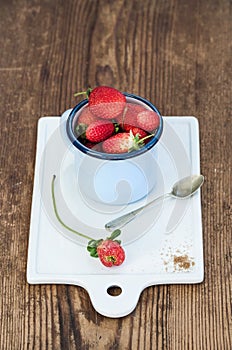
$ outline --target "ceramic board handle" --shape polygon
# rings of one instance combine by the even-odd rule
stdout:
[[[125,279],[125,275],[118,276],[111,275],[95,276],[91,275],[91,280],[89,279],[86,286],[84,286],[88,293],[92,304],[96,311],[103,315],[107,317],[114,318],[122,317],[127,315],[131,313],[135,308],[138,302],[141,293],[144,288],[144,282],[138,283],[138,276],[127,276]],[[122,292],[118,295],[111,295],[108,293],[110,286],[118,288]]]

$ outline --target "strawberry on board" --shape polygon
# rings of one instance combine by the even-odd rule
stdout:
[[[102,148],[105,153],[120,154],[129,152],[133,150],[137,150],[141,148],[144,144],[142,139],[140,140],[137,134],[135,137],[132,132],[123,132],[114,135],[105,140],[102,144]]]
[[[159,117],[157,113],[153,111],[147,110],[146,111],[140,112],[137,116],[137,126],[142,129],[148,131],[152,131],[156,129],[159,125]]]
[[[121,92],[114,88],[105,86],[99,86],[90,91],[89,96],[89,107],[91,112],[95,115],[100,118],[107,119],[112,119],[116,118],[119,114],[123,113],[124,108],[126,104],[126,98]]]
[[[97,253],[99,258],[103,265],[107,267],[118,266],[122,264],[124,262],[125,258],[125,253],[119,242],[108,239],[109,240],[103,240],[97,247]]]
[[[114,133],[115,128],[113,123],[107,120],[97,120],[89,125],[86,130],[86,139],[91,142],[95,143],[100,142],[105,140],[109,137]]]

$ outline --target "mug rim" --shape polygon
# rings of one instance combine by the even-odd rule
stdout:
[[[158,128],[155,134],[148,143],[144,145],[141,149],[130,152],[118,154],[100,152],[87,147],[78,140],[73,130],[73,120],[77,112],[88,103],[88,99],[83,100],[76,105],[71,111],[67,119],[66,126],[66,131],[69,139],[73,145],[75,147],[79,150],[84,154],[100,159],[107,160],[123,160],[133,158],[138,156],[152,149],[159,140],[163,131],[163,120],[162,116],[156,106],[154,106],[151,102],[144,98],[140,96],[125,92],[121,92],[127,97],[132,98],[141,102],[142,102],[151,108],[155,112],[158,114],[160,123]]]

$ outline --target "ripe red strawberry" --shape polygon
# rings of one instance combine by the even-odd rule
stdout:
[[[96,143],[88,142],[84,144],[86,145],[85,146],[96,151],[100,152],[102,151],[101,147],[101,143]]]
[[[140,112],[137,116],[137,126],[147,131],[152,131],[158,127],[159,125],[159,117],[157,113],[153,111],[145,110],[147,111]]]
[[[123,129],[125,125],[137,126],[137,114],[145,110],[146,109],[137,104],[131,103],[127,103],[122,115],[120,115],[117,119],[117,121],[122,129]]]
[[[147,136],[147,132],[143,130],[137,126],[137,115],[141,112],[147,110],[142,106],[137,104],[131,103],[127,103],[126,107],[125,107],[123,115],[116,119],[118,120],[119,126],[124,130],[122,131],[130,132],[130,129],[135,137],[136,134],[140,135],[139,136],[139,138],[143,138]]]
[[[122,132],[124,133],[119,133],[112,136],[105,140],[102,144],[102,148],[105,153],[109,153],[118,154],[129,152],[129,151],[138,149],[141,147],[138,143],[138,137],[133,135],[132,133]]]
[[[85,124],[87,126],[91,124],[92,123],[97,120],[96,116],[94,116],[91,112],[89,108],[89,106],[85,106],[87,107],[84,107],[79,117],[78,118],[78,124]]]
[[[132,126],[128,124],[125,124],[124,127],[124,131],[128,132],[132,131],[132,132],[134,136],[138,135],[139,137],[139,139],[141,139],[147,136],[148,134],[147,132],[142,129],[135,126]]]
[[[126,103],[126,98],[121,92],[114,88],[105,86],[100,86],[93,89],[89,94],[89,107],[91,112],[95,115],[100,118],[107,119],[115,119],[118,115],[122,113]]]
[[[132,114],[136,116],[137,116],[137,114],[141,112],[146,110],[146,108],[141,105],[134,103],[127,103],[128,111],[128,113]]]
[[[116,241],[110,240],[104,240],[98,245],[97,249],[97,253],[100,260],[104,266],[108,267],[112,267],[113,265],[118,266],[122,264],[124,262],[125,258],[125,253],[123,249],[120,244]]]
[[[109,121],[103,120],[97,120],[89,125],[86,130],[86,139],[94,143],[100,142],[105,140],[113,134],[115,129],[113,123]]]

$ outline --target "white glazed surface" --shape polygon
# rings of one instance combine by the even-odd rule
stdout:
[[[104,238],[107,234],[104,229],[104,223],[130,210],[143,203],[132,204],[127,207],[112,208],[112,212],[104,212],[105,206],[91,208],[85,204],[79,195],[72,165],[72,159],[73,155],[64,143],[59,131],[60,117],[46,117],[39,120],[34,184],[31,215],[31,219],[28,252],[27,277],[28,282],[34,284],[57,283],[78,285],[84,287],[88,292],[94,308],[103,315],[110,317],[121,317],[131,313],[136,306],[142,290],[148,286],[158,284],[183,283],[200,283],[203,279],[203,254],[200,191],[186,202],[180,200],[181,206],[187,204],[177,226],[173,228],[171,234],[167,234],[167,227],[179,213],[172,211],[177,202],[171,199],[163,204],[154,221],[155,207],[129,224],[122,231],[121,238],[126,254],[126,260],[121,266],[113,268],[106,268],[96,259],[91,258],[86,251],[86,241],[82,241],[73,234],[68,232],[58,224],[53,212],[51,198],[51,181],[53,174],[57,175],[56,189],[58,210],[66,223],[83,232]],[[158,195],[169,191],[173,183],[179,178],[186,175],[188,170],[173,153],[173,147],[169,142],[170,138],[168,133],[174,132],[181,135],[180,142],[189,160],[191,173],[200,173],[199,142],[199,134],[197,120],[192,117],[164,117],[165,124],[163,141],[159,145],[159,151],[162,156],[159,163],[164,182],[160,189],[161,182],[152,195]],[[184,270],[173,265],[173,258],[174,254],[188,255],[193,263],[189,270]],[[118,297],[112,297],[107,293],[107,289],[114,285],[119,286],[123,291]],[[57,149],[65,155],[63,164],[54,154]],[[182,163],[184,160],[184,152],[181,156]],[[176,151],[181,153],[181,148]],[[65,185],[65,189],[59,189]]]

